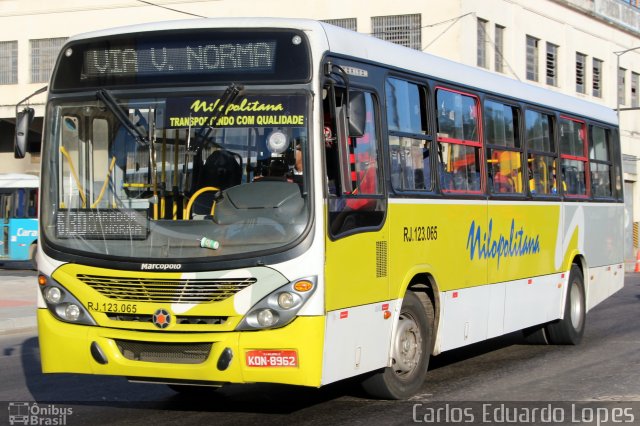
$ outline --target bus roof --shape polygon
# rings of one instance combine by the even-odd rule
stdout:
[[[459,63],[430,54],[401,46],[367,35],[348,30],[323,22],[307,19],[275,18],[248,18],[211,18],[165,21],[113,28],[77,35],[68,41],[73,41],[88,38],[113,36],[118,34],[173,30],[217,28],[293,28],[306,31],[312,39],[312,45],[330,52],[353,57],[429,76],[439,80],[474,88],[498,95],[520,100],[547,107],[592,118],[604,122],[617,125],[618,121],[615,109],[527,83],[485,70]],[[313,37],[313,31],[325,36]]]
[[[11,173],[7,173],[5,174],[0,174],[0,188],[35,188],[39,187],[39,177],[34,175],[27,174]]]

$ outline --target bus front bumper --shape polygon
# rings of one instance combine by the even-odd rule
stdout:
[[[149,332],[79,325],[62,322],[53,317],[47,309],[38,309],[38,324],[42,369],[44,373],[74,373],[122,376],[134,379],[172,382],[197,383],[207,382],[234,383],[266,382],[319,387],[321,378],[324,325],[324,316],[298,317],[290,324],[280,329],[237,332],[203,333],[174,333],[166,331]],[[209,348],[208,356],[203,354],[203,347]]]

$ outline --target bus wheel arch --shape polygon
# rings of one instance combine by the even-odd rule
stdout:
[[[366,376],[362,381],[362,386],[369,395],[383,399],[405,399],[417,393],[424,382],[433,345],[433,306],[428,298],[426,286],[420,286],[420,290],[414,291],[410,287],[404,295],[391,343],[391,366],[385,368]]]
[[[439,290],[433,276],[427,273],[419,273],[413,277],[407,287],[406,291],[410,291],[415,293],[421,301],[428,316],[429,323],[431,330],[431,345],[430,350],[432,353],[435,343],[436,333],[438,329],[441,305],[440,305]]]
[[[548,339],[550,344],[572,345],[576,345],[580,343],[585,329],[586,321],[586,298],[584,269],[580,258],[576,258],[571,266],[569,276],[565,301],[564,313],[562,318],[547,324],[545,328]]]

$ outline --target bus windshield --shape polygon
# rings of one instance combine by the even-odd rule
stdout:
[[[215,256],[245,257],[288,246],[301,236],[309,220],[307,183],[302,172],[308,148],[308,94],[241,90],[232,85],[235,91],[146,98],[131,97],[100,90],[95,97],[80,101],[53,100],[48,107],[50,125],[46,134],[48,140],[43,151],[43,178],[47,192],[43,193],[42,232],[47,241],[65,252],[143,260],[166,259],[181,262]]]

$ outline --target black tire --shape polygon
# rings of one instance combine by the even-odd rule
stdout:
[[[574,345],[579,344],[583,336],[586,322],[586,301],[583,275],[580,269],[577,265],[573,264],[570,273],[565,306],[564,317],[561,319],[547,324],[546,331],[549,343],[560,345]]]
[[[392,366],[380,370],[365,378],[362,382],[362,387],[372,397],[384,399],[405,399],[415,394],[420,388],[424,382],[428,367],[431,345],[432,327],[425,307],[415,293],[408,291],[404,297],[392,346]],[[428,309],[432,309],[430,303],[427,301]]]
[[[531,345],[548,345],[549,341],[547,336],[546,329],[545,325],[539,325],[522,330],[525,342]]]
[[[37,257],[36,259],[37,251],[37,243],[32,243],[29,249],[29,256],[31,267],[34,271],[38,269],[37,264]]]

